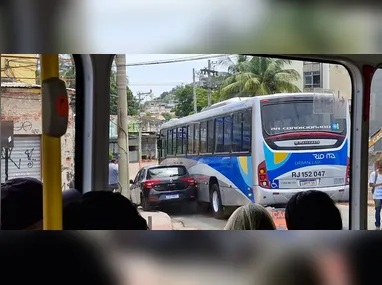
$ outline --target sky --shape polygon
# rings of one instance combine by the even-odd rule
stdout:
[[[135,96],[139,92],[145,93],[150,91],[151,88],[154,97],[158,97],[163,91],[169,91],[174,87],[178,85],[192,83],[193,78],[192,69],[198,70],[207,67],[208,59],[197,60],[184,62],[141,66],[127,66],[127,75],[129,83],[129,87]],[[205,56],[207,55],[177,54],[126,54],[126,64],[146,62],[149,61],[164,60],[186,58],[200,56]],[[218,58],[211,58],[211,61],[216,61]],[[223,68],[217,68],[217,70],[221,70]]]

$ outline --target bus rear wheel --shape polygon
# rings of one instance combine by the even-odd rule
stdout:
[[[225,219],[226,217],[223,205],[222,206],[222,201],[219,186],[216,184],[212,184],[211,187],[211,193],[210,197],[211,201],[211,208],[214,218],[219,219]]]

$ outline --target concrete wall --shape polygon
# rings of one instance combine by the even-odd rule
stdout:
[[[285,69],[293,69],[297,71],[300,75],[300,79],[292,83],[294,83],[302,92],[303,88],[303,61],[292,61],[291,65],[285,67]]]
[[[352,92],[351,79],[349,74],[345,67],[341,65],[330,64],[329,75],[330,73],[330,89],[335,91],[339,91],[340,92],[340,96],[342,96],[346,99],[351,99]]]
[[[10,120],[14,121],[14,134],[25,135],[42,135],[41,104],[41,96],[39,88],[2,88],[1,120]],[[73,177],[74,173],[74,118],[72,110],[69,111],[69,124],[67,132],[61,140],[62,168],[62,188],[67,189],[70,182]],[[69,93],[73,93],[70,90]]]

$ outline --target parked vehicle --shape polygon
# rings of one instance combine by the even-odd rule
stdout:
[[[134,180],[130,180],[132,202],[137,205],[141,205],[145,211],[164,205],[178,203],[195,201],[196,195],[196,184],[194,179],[189,174],[185,166],[181,165],[168,165],[164,166],[156,165],[154,166],[150,166],[144,167],[139,171]]]

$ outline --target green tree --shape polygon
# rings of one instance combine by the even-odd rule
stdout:
[[[110,115],[117,115],[118,109],[118,105],[117,86],[116,75],[116,71],[112,70],[111,69],[110,82]],[[131,90],[130,90],[128,86],[127,87],[126,94],[128,98],[128,115],[138,115],[139,113],[139,105]]]
[[[300,75],[295,69],[287,69],[286,66],[292,62],[290,60],[278,59],[263,57],[255,57],[243,55],[239,55],[237,61],[235,62],[230,58],[222,61],[221,64],[228,66],[228,72],[221,86],[220,95],[220,99],[222,100],[238,96],[244,97],[247,96],[251,97],[254,96],[286,92],[301,92],[301,90],[293,83],[300,79]]]
[[[166,112],[167,113],[163,113],[162,115],[165,119],[167,121],[171,120],[173,118],[171,114]]]
[[[175,115],[178,117],[183,117],[191,114],[194,112],[193,95],[193,87],[191,83],[180,88],[176,91],[175,96],[178,101],[178,103],[175,109]],[[201,88],[197,88],[196,90],[197,104],[197,108],[198,112],[200,111],[208,105],[208,90]],[[212,103],[217,102],[217,92],[213,92],[211,98],[212,96]]]

